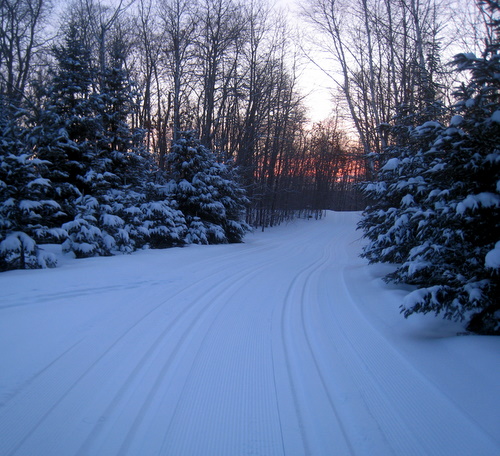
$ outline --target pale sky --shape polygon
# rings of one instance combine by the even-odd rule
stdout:
[[[308,109],[308,115],[312,123],[324,120],[331,116],[334,106],[332,99],[332,80],[321,70],[308,59],[304,57],[302,62],[301,71],[299,77],[299,84],[302,93],[305,97],[304,103]],[[299,17],[300,5],[304,5],[304,0],[269,0],[275,3],[277,7],[288,11],[288,19],[291,28],[296,28],[299,32],[303,32],[308,26],[306,22]],[[328,68],[328,63],[321,59],[320,55],[316,54],[312,56],[310,51],[308,56],[314,57],[315,62],[320,62],[323,68]],[[308,47],[307,42],[303,41],[300,46]]]
[[[334,107],[334,103],[332,99],[332,81],[319,69],[311,63],[308,63],[300,76],[299,83],[303,92],[307,96],[305,100],[305,104],[308,108],[308,114],[312,122],[318,122],[326,119],[331,115]]]

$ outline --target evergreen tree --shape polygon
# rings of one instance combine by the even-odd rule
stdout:
[[[362,256],[373,262],[400,263],[406,259],[412,247],[418,243],[418,239],[415,237],[430,186],[432,185],[426,173],[430,165],[428,156],[425,152],[432,146],[444,128],[440,122],[428,121],[420,126],[397,124],[390,130],[398,139],[398,143],[387,148],[381,160],[385,162],[378,172],[376,181],[366,183],[361,186],[363,192],[371,204],[365,211],[358,227],[364,230],[364,234],[371,242],[364,247]]]
[[[80,195],[90,193],[92,185],[89,181],[89,171],[92,153],[96,151],[95,137],[99,128],[99,122],[95,115],[95,100],[92,93],[93,79],[92,62],[90,49],[84,45],[83,38],[75,24],[70,24],[63,44],[54,48],[57,65],[51,81],[45,90],[46,98],[43,108],[33,120],[33,126],[30,136],[30,141],[34,148],[37,157],[49,162],[47,176],[52,182],[58,196],[58,201],[67,215],[67,220],[71,220],[75,214],[74,202]]]
[[[99,115],[100,100],[95,91],[96,80],[91,51],[76,23],[70,22],[66,30],[63,43],[55,47],[53,52],[56,59],[56,66],[52,78],[45,91],[46,95],[44,106],[33,121],[34,125],[30,138],[37,157],[49,162],[47,176],[51,181],[56,191],[58,201],[66,214],[64,227],[68,232],[69,236],[64,245],[66,249],[73,250],[77,257],[107,253],[109,249],[97,248],[97,244],[105,246],[111,244],[102,237],[97,240],[101,233],[97,227],[98,217],[92,212],[99,211],[99,203],[96,207],[95,197],[102,194],[116,182],[114,174],[108,171],[108,160],[102,150],[100,142],[103,135],[102,119]]]
[[[145,187],[144,199],[140,206],[141,223],[138,228],[140,236],[142,234],[147,246],[151,248],[164,248],[183,245],[185,242],[185,237],[187,230],[186,220],[183,213],[178,209],[175,202],[170,201],[168,189],[166,186],[153,183],[148,183]]]
[[[101,141],[101,147],[105,153],[108,170],[113,172],[116,177],[116,186],[140,186],[144,178],[145,167],[151,167],[151,163],[147,163],[147,155],[144,149],[144,133],[139,129],[131,129],[130,120],[136,108],[136,103],[134,98],[136,94],[128,72],[125,68],[126,53],[125,46],[121,35],[116,34],[111,41],[108,63],[101,78],[99,112],[103,129]]]
[[[392,173],[390,185],[375,183],[368,190],[383,188],[386,193],[385,201],[402,190],[409,192],[401,198],[395,198],[391,209],[367,212],[361,226],[371,241],[363,253],[372,261],[395,261],[401,264],[386,280],[413,284],[419,287],[407,296],[401,308],[406,317],[416,312],[434,312],[450,319],[468,319],[468,330],[480,333],[499,334],[500,328],[498,243],[500,228],[500,155],[498,149],[500,138],[500,84],[497,76],[500,72],[499,40],[500,20],[491,24],[496,40],[488,45],[482,57],[466,54],[457,55],[454,62],[458,70],[470,72],[470,81],[462,85],[456,93],[455,115],[446,127],[436,122],[427,122],[413,131],[420,143],[419,149],[406,148],[400,149],[401,154],[390,159],[383,169],[383,173]],[[488,6],[493,14],[499,13],[500,7],[496,1],[487,1]]]
[[[184,215],[188,229],[186,239],[187,243],[212,244],[234,242],[241,242],[245,232],[250,228],[242,220],[247,199],[241,186],[237,183],[235,173],[225,164],[217,163],[213,154],[195,138],[194,132],[183,132],[177,142],[173,144],[168,160],[173,178],[169,185],[171,198],[175,200],[178,208]]]
[[[500,269],[487,259],[499,241],[500,223],[500,154],[498,147],[500,140],[500,54],[500,19],[490,24],[494,32],[495,40],[488,44],[481,58],[468,54],[460,54],[453,60],[459,72],[470,72],[470,82],[463,84],[457,92],[456,116],[452,120],[449,127],[443,131],[435,147],[428,151],[433,165],[427,170],[434,187],[428,196],[427,206],[434,208],[434,214],[421,227],[419,234],[421,241],[410,253],[407,259],[395,274],[395,278],[412,283],[424,284],[426,288],[418,291],[409,296],[404,306],[405,316],[414,312],[443,311],[445,318],[469,318],[468,329],[475,332],[500,334]],[[500,12],[499,3],[492,1],[484,2],[494,15]]]
[[[107,68],[102,76],[100,99],[100,115],[102,120],[103,132],[101,146],[108,159],[108,165],[116,177],[116,182],[112,189],[108,189],[100,199],[103,203],[100,210],[107,215],[100,215],[99,226],[103,232],[112,237],[115,241],[112,248],[124,251],[143,247],[164,248],[182,244],[186,228],[183,216],[168,200],[165,186],[158,183],[156,177],[160,172],[157,166],[145,149],[144,131],[130,128],[130,120],[136,108],[134,85],[125,67],[126,47],[118,29],[111,41]]]
[[[13,107],[5,107],[0,98],[0,271],[19,268],[23,269],[55,266],[55,258],[43,252],[37,244],[65,236],[64,230],[54,228],[58,223],[58,219],[62,215],[59,204],[53,200],[54,192],[50,181],[41,175],[48,163],[44,161],[31,156],[26,145],[26,130],[20,126],[19,118],[24,114]]]

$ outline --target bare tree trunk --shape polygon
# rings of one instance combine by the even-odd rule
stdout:
[[[181,128],[182,92],[187,76],[187,67],[193,58],[192,49],[196,40],[197,33],[196,20],[196,13],[197,6],[196,2],[185,0],[161,0],[159,4],[159,15],[162,21],[166,43],[163,50],[172,76],[173,92],[172,108],[173,112],[172,119],[172,141],[178,141]]]
[[[0,91],[7,99],[9,104],[19,106],[26,94],[26,90],[32,69],[32,60],[34,54],[42,44],[41,29],[49,9],[49,3],[45,0],[22,0],[16,1],[0,0]]]
[[[202,90],[201,135],[202,143],[209,148],[212,148],[214,136],[218,127],[215,116],[217,109],[216,103],[223,104],[227,102],[227,93],[224,95],[224,88],[230,79],[236,65],[239,43],[244,39],[245,23],[246,22],[243,8],[232,0],[203,0],[203,6],[201,10],[199,19],[201,32],[198,41],[198,48],[199,64],[202,69]]]
[[[84,0],[87,17],[86,18],[93,29],[97,41],[99,61],[99,69],[101,77],[101,86],[102,84],[102,77],[107,67],[106,63],[107,45],[107,36],[109,32],[115,25],[119,19],[127,9],[132,4],[134,0],[128,0],[128,4],[123,0],[118,0],[117,6],[111,11],[100,3],[93,0]]]

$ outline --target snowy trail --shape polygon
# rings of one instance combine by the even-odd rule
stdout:
[[[132,256],[69,261],[56,270],[8,272],[0,276],[0,455],[46,456],[146,455],[500,455],[498,382],[500,378],[498,363],[499,344],[496,338],[452,337],[456,326],[437,324],[431,319],[401,320],[397,308],[402,291],[382,286],[376,270],[357,258],[361,244],[355,228],[358,213],[330,213],[324,220],[299,222],[250,236],[245,244],[142,252]],[[439,335],[426,337],[426,330]]]

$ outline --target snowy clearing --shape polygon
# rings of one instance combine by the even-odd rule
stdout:
[[[468,455],[500,455],[500,362],[500,338],[456,335],[463,327],[428,315],[402,319],[398,307],[409,291],[384,284],[381,279],[388,266],[369,266],[358,256],[363,242],[355,228],[359,213],[330,213],[321,221],[301,221],[248,236],[244,244],[147,251],[125,256],[79,260],[64,259],[57,269],[9,272],[0,274],[0,455],[34,456],[191,455]]]

